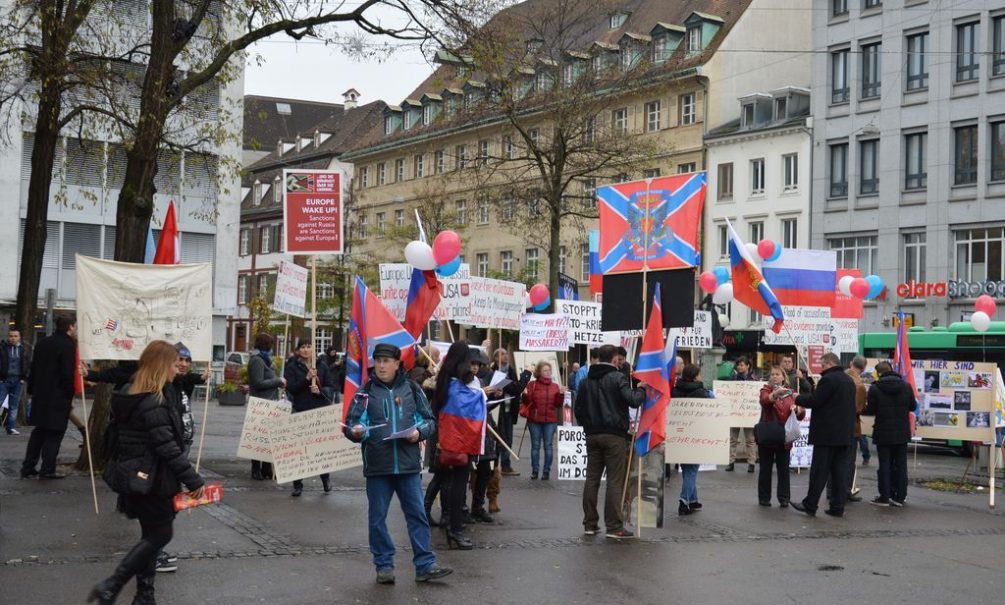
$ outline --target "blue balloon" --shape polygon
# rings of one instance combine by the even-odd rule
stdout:
[[[870,275],[865,278],[871,287],[866,297],[868,299],[873,299],[880,295],[884,288],[884,282],[878,275]]]
[[[443,265],[438,266],[435,271],[438,276],[445,277],[449,277],[455,274],[459,270],[461,263],[460,256],[457,256],[451,261]]]
[[[717,279],[718,285],[726,284],[730,279],[730,273],[728,269],[720,266],[721,267],[716,267],[712,270],[715,275]]]
[[[775,242],[775,248],[774,253],[765,261],[770,262],[777,260],[780,256],[783,250],[781,242]]]
[[[551,304],[551,300],[550,296],[544,300],[542,303],[533,307],[533,310],[538,311],[543,311],[547,309]]]

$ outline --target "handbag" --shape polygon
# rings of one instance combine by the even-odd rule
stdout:
[[[801,428],[800,423],[796,415],[795,411],[793,411],[786,421],[784,429],[785,435],[785,443],[792,443],[801,437]]]
[[[152,492],[156,479],[156,460],[152,454],[148,452],[142,458],[134,458],[124,461],[118,460],[110,462],[102,475],[102,477],[112,490],[122,495],[148,495]]]
[[[785,428],[780,423],[773,421],[768,422],[760,422],[754,426],[754,432],[756,441],[758,445],[767,447],[784,445],[785,441]]]
[[[441,449],[438,449],[437,461],[440,466],[447,467],[460,467],[468,465],[469,461],[469,457],[468,454]]]
[[[529,418],[531,403],[528,401],[522,401],[519,407],[519,416],[525,418]],[[529,384],[528,389],[525,394],[530,400],[533,391]],[[533,388],[536,389],[536,382],[535,385]]]

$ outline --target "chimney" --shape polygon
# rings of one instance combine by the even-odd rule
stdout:
[[[358,104],[357,102],[360,94],[356,89],[352,88],[343,93],[344,104],[344,110],[347,111],[356,108]]]

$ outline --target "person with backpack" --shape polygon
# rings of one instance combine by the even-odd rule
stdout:
[[[760,467],[758,478],[758,499],[761,506],[771,506],[771,496],[772,473],[775,468],[778,474],[777,495],[779,507],[788,508],[791,497],[790,490],[789,461],[792,442],[784,439],[784,428],[791,414],[795,413],[798,420],[805,418],[805,410],[796,406],[793,390],[787,381],[787,374],[782,366],[773,366],[770,371],[768,383],[763,386],[760,392],[761,423],[776,423],[781,425],[782,443],[758,443],[758,455]]]

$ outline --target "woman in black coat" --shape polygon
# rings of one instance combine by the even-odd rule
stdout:
[[[203,478],[194,470],[184,452],[182,421],[174,404],[164,393],[177,374],[178,352],[173,345],[164,341],[154,341],[147,346],[140,359],[138,369],[131,384],[112,395],[111,410],[117,436],[111,444],[113,448],[109,465],[103,477],[119,495],[118,507],[129,519],[138,519],[141,529],[141,539],[120,562],[113,575],[96,585],[88,596],[87,603],[111,604],[126,583],[135,575],[137,581],[137,593],[133,605],[153,604],[156,555],[172,540],[174,516],[173,498],[180,490],[182,482],[197,497],[201,497],[204,484]]]
[[[272,351],[274,344],[274,340],[272,336],[266,333],[259,333],[255,339],[255,354],[251,355],[248,362],[248,380],[249,392],[251,396],[275,401],[279,401],[279,388],[285,386],[286,382],[285,378],[277,377],[273,368]],[[272,479],[273,475],[272,463],[252,459],[251,467],[252,471],[251,475],[253,480]]]
[[[333,404],[333,385],[327,365],[319,364],[314,368],[309,366],[313,353],[313,346],[309,340],[300,340],[294,356],[287,360],[284,370],[287,394],[292,403],[292,409],[294,413],[306,411]],[[291,497],[300,497],[302,493],[303,480],[294,480]],[[331,491],[330,475],[325,473],[320,476],[325,493]]]

